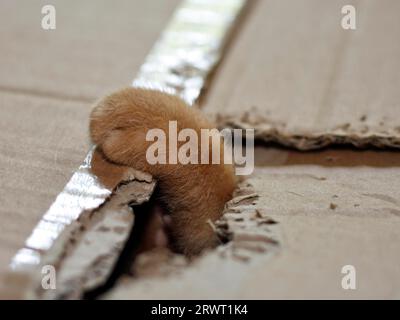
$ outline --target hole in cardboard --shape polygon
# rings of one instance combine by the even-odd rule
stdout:
[[[105,284],[91,291],[85,293],[84,298],[89,299],[94,299],[109,291],[124,277],[134,281],[143,278],[148,278],[169,276],[181,271],[205,255],[217,253],[223,258],[233,259],[241,261],[248,261],[253,254],[268,253],[279,247],[278,239],[271,230],[277,222],[268,217],[266,211],[257,207],[258,195],[249,183],[242,181],[235,193],[233,199],[226,204],[223,216],[212,225],[221,241],[220,246],[205,251],[199,256],[189,259],[181,254],[174,252],[171,243],[160,243],[154,236],[162,226],[158,204],[154,199],[158,198],[154,194],[148,203],[134,207],[135,223],[128,240],[111,275]]]

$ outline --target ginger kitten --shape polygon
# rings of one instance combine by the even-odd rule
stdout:
[[[177,121],[178,132],[185,128],[193,128],[198,135],[200,149],[200,129],[209,129],[216,128],[198,110],[187,106],[185,102],[178,97],[154,90],[127,88],[107,96],[98,102],[90,115],[90,135],[92,140],[108,159],[116,163],[128,166],[150,173],[157,179],[159,188],[159,202],[165,207],[171,218],[170,232],[175,248],[189,256],[200,253],[203,249],[217,245],[218,239],[208,221],[214,222],[221,216],[225,203],[230,200],[237,183],[234,171],[233,165],[217,164],[179,164],[149,164],[146,158],[146,151],[153,141],[146,141],[146,133],[151,129],[158,128],[164,130],[167,140],[167,151],[170,142],[168,135],[169,121]],[[223,158],[223,143],[220,139],[221,160]],[[208,147],[211,157],[212,149],[211,142]],[[185,143],[178,141],[178,147]]]

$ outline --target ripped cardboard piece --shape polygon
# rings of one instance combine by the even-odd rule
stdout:
[[[218,124],[223,127],[254,128],[257,139],[276,142],[283,145],[303,150],[317,149],[332,144],[349,144],[359,147],[400,148],[400,125],[399,120],[400,94],[399,86],[400,80],[400,43],[397,38],[400,27],[400,3],[395,0],[389,0],[382,4],[376,1],[346,1],[342,0],[328,1],[308,0],[296,1],[284,0],[280,1],[258,1],[251,17],[243,27],[215,78],[215,84],[207,93],[207,100],[203,110],[208,113],[220,114]],[[350,4],[355,6],[357,14],[357,30],[344,30],[341,26],[341,7]],[[261,42],[259,30],[263,30]]]
[[[216,119],[215,121],[220,129],[224,128],[255,129],[255,139],[266,142],[272,142],[284,146],[294,148],[300,150],[310,150],[319,149],[331,145],[352,145],[358,148],[376,147],[379,148],[400,148],[400,127],[393,130],[389,130],[382,125],[382,130],[376,129],[370,132],[367,126],[359,127],[351,127],[350,123],[345,123],[337,126],[329,130],[317,131],[310,130],[308,131],[287,129],[285,123],[281,122],[275,122],[264,116],[262,111],[253,107],[251,111],[245,111],[240,114],[221,114],[211,115]]]
[[[41,298],[70,299],[82,298],[85,293],[102,286],[108,279],[120,255],[131,232],[135,221],[135,207],[149,201],[155,187],[155,181],[148,175],[133,172],[129,180],[121,182],[113,192],[108,201],[95,211],[84,213],[80,219],[70,226],[68,241],[64,245],[65,255],[58,261],[57,280],[57,290],[44,290]]]
[[[85,292],[105,283],[113,268],[130,234],[134,221],[134,215],[131,208],[148,201],[155,187],[156,181],[149,175],[130,168],[113,164],[104,159],[100,152],[95,150],[90,152],[89,157],[76,173],[54,204],[39,223],[26,243],[25,248],[21,249],[14,258],[11,265],[13,271],[4,276],[5,280],[4,287],[1,291],[6,297],[8,288],[13,290],[11,298],[29,298],[62,299],[81,298]],[[43,266],[51,266],[55,270],[54,280],[46,277],[47,281],[56,281],[54,290],[50,290],[43,283],[44,276],[43,271]],[[73,191],[78,202],[65,207],[57,205]],[[74,212],[81,212],[78,216],[74,217]],[[56,216],[51,213],[56,210]],[[50,282],[48,286],[54,287]]]

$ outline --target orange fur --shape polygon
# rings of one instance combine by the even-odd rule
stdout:
[[[106,157],[116,163],[126,165],[152,174],[158,181],[160,192],[160,200],[166,207],[171,216],[171,235],[177,249],[188,255],[198,254],[205,248],[215,246],[218,242],[217,238],[207,220],[215,221],[220,217],[225,203],[232,197],[232,193],[236,186],[236,180],[233,166],[221,164],[163,164],[150,165],[146,159],[146,150],[153,143],[145,140],[148,129],[159,128],[166,132],[168,145],[168,124],[172,119],[177,121],[178,131],[185,128],[192,128],[200,135],[200,129],[207,129],[216,128],[198,110],[189,107],[178,97],[157,91],[133,88],[127,88],[112,94],[99,101],[91,113],[90,124],[90,133],[92,141],[101,149]],[[211,155],[211,143],[208,148]],[[222,139],[220,146],[222,156]],[[184,142],[178,142],[179,147]]]

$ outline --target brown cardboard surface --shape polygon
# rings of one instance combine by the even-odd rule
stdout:
[[[329,150],[306,154],[262,147],[256,160],[258,168],[248,181],[254,188],[262,214],[277,221],[281,235],[278,254],[272,256],[256,248],[245,261],[221,254],[219,250],[208,252],[178,272],[143,278],[125,277],[105,298],[206,298],[400,298],[399,244],[400,188],[399,153],[363,152]],[[399,28],[398,2],[387,0],[383,8],[375,1],[259,1],[214,81],[204,110],[220,113],[220,124],[257,128],[257,137],[305,149],[315,148],[333,142],[350,142],[356,145],[396,146],[398,142],[398,122],[399,45],[396,32]],[[127,20],[135,18],[137,2],[120,6],[115,19],[107,1],[99,4],[108,15],[87,18],[93,2],[77,11],[77,1],[69,9],[59,4],[58,40],[33,28],[32,36],[24,33],[24,25],[39,25],[39,20],[26,12],[40,12],[32,2],[27,2],[25,11],[19,16],[12,1],[1,3],[10,16],[12,29],[0,31],[6,45],[0,80],[1,86],[0,189],[0,272],[4,271],[12,257],[85,156],[88,144],[86,139],[88,106],[85,102],[114,87],[128,84],[154,40],[151,35],[143,35],[138,45],[125,31]],[[343,31],[340,26],[340,6],[350,2],[358,8],[358,31]],[[357,290],[347,291],[341,288],[341,268],[349,263],[357,269]],[[131,27],[137,33],[146,25],[147,17]],[[162,19],[150,19],[160,25],[153,35],[158,35]],[[120,38],[108,29],[111,25],[121,34]],[[75,28],[82,24],[86,26],[81,33]],[[71,29],[64,29],[62,21],[67,21]],[[13,41],[17,35],[26,41]]]
[[[400,97],[398,86],[400,82],[400,44],[398,40],[400,25],[400,2],[393,0],[379,1],[320,1],[316,0],[288,1],[258,1],[254,12],[239,34],[208,95],[205,111],[219,114],[220,126],[254,127],[258,138],[302,149],[312,149],[335,143],[349,143],[357,146],[400,147],[400,126],[398,114]],[[357,11],[357,30],[344,30],[341,26],[341,7],[346,4],[353,4]]]
[[[254,251],[249,261],[242,262],[218,255],[217,251],[206,254],[178,273],[139,278],[126,278],[104,298],[163,298],[181,299],[201,298],[205,299],[220,298],[242,299],[283,298],[400,298],[400,270],[397,265],[400,258],[400,218],[399,185],[400,171],[397,167],[351,166],[341,165],[330,167],[306,164],[289,165],[286,160],[292,158],[286,151],[272,150],[269,163],[276,164],[258,168],[249,181],[259,195],[258,205],[264,213],[278,222],[280,233],[280,250],[273,256]],[[342,276],[341,270],[344,265],[352,265],[356,268],[357,290],[343,290],[341,286]],[[340,151],[333,154],[340,158]]]
[[[0,125],[2,132],[0,139],[0,200],[1,204],[0,213],[0,271],[6,270],[11,258],[22,245],[32,229],[60,191],[81,162],[87,150],[88,144],[86,122],[90,109],[85,103],[71,102],[36,97],[2,93],[0,97],[1,112]]]
[[[50,3],[43,0],[25,0],[19,1],[7,0],[0,3],[0,13],[2,25],[0,32],[0,40],[2,44],[0,64],[0,91],[22,92],[36,95],[53,96],[69,99],[91,101],[113,90],[130,84],[147,54],[167,22],[179,0],[159,1],[122,0],[117,2],[103,0],[77,1],[51,1],[56,9],[56,29],[48,31],[41,29],[41,7]]]

